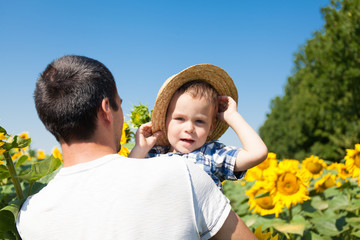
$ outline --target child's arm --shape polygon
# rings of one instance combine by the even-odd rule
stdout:
[[[243,146],[243,151],[239,151],[236,160],[235,165],[234,172],[243,171],[253,167],[259,164],[266,159],[268,153],[268,149],[260,137],[256,132],[243,118],[237,111],[237,106],[235,101],[231,97],[225,96],[219,96],[219,107],[218,118],[226,122],[236,133],[239,139]]]
[[[128,157],[133,158],[145,158],[150,149],[155,145],[157,137],[161,135],[161,131],[158,131],[154,133],[152,133],[152,124],[153,123],[149,122],[148,123],[141,125],[138,129],[135,136],[135,145],[131,151]]]

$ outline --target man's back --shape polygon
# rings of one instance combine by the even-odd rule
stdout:
[[[26,201],[23,206],[18,219],[18,229],[23,239],[146,239],[207,239],[215,234],[222,226],[229,214],[231,208],[227,200],[203,171],[198,167],[179,158],[130,159],[113,154],[85,163],[61,169],[57,176],[41,191]]]

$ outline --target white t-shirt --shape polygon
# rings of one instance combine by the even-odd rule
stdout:
[[[127,239],[207,239],[214,235],[221,228],[231,209],[228,199],[221,193],[208,175],[194,164],[179,157],[168,158],[164,157],[148,159],[133,159],[114,154],[105,156],[96,160],[61,169],[52,181],[38,193],[28,198],[21,208],[17,221],[17,228],[23,240],[80,239],[90,240],[95,239]]]

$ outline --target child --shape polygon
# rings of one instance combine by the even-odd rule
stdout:
[[[209,174],[220,189],[222,180],[238,180],[244,177],[246,170],[262,162],[267,156],[267,148],[259,136],[247,123],[237,111],[237,90],[230,76],[222,69],[216,66],[208,64],[199,64],[191,67],[168,79],[159,91],[153,111],[152,122],[140,126],[136,134],[136,144],[128,157],[142,158],[146,156],[153,157],[163,154],[171,155],[176,154],[192,160]],[[236,133],[243,145],[243,149],[226,146],[216,140],[225,132],[229,125]]]

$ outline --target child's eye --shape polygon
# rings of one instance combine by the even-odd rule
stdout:
[[[204,124],[206,122],[202,120],[196,120],[195,122],[200,124]]]
[[[185,119],[181,117],[175,117],[177,118],[173,118],[178,121],[183,121]]]

